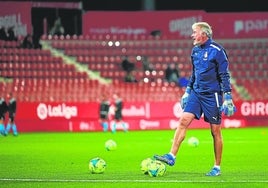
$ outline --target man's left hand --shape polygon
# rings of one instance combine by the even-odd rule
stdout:
[[[221,108],[221,112],[222,112],[227,116],[231,116],[236,112],[236,108],[233,102],[231,93],[229,92],[225,93],[224,94],[224,100],[223,104]]]

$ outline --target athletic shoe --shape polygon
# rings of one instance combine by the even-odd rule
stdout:
[[[163,162],[169,165],[169,166],[173,166],[175,163],[175,159],[172,155],[168,154],[166,154],[162,156],[160,155],[154,155],[154,157],[155,159]]]
[[[18,132],[14,132],[13,134],[14,136],[18,136]]]
[[[215,167],[213,167],[211,171],[206,174],[206,176],[218,176],[222,173],[220,173],[220,169],[219,169]]]

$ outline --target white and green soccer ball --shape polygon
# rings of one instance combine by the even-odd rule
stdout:
[[[106,141],[105,144],[105,149],[108,151],[112,151],[117,149],[117,144],[114,140],[110,139]]]
[[[95,174],[100,174],[105,172],[107,164],[106,166],[106,164],[105,160],[99,157],[96,157],[92,159],[89,162],[89,169],[90,173]]]
[[[154,177],[158,177],[162,176],[166,173],[166,169],[167,169],[165,164],[162,162],[157,160],[153,160],[152,162],[148,164],[148,172],[149,176]]]
[[[194,138],[193,136],[189,138],[188,141],[188,145],[192,147],[197,147],[199,144],[199,139],[195,137]]]
[[[153,162],[153,159],[151,158],[145,158],[147,159],[143,159],[141,162],[140,167],[142,173],[144,174],[148,174],[148,168],[149,164]]]

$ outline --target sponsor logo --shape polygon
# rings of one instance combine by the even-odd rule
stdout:
[[[115,125],[116,130],[124,130],[124,128],[129,129],[130,126],[128,122],[118,122],[111,120],[113,121],[111,121],[109,126],[112,131]]]
[[[225,119],[223,122],[224,127],[227,128],[237,128],[242,127],[243,123],[241,120],[237,120],[233,119],[232,120],[228,119]]]
[[[235,34],[239,34],[241,32],[250,33],[248,32],[257,31],[267,31],[268,27],[268,20],[264,20],[259,19],[255,20],[236,20],[234,23],[234,32]]]
[[[93,123],[84,122],[80,122],[79,127],[80,130],[83,131],[90,131],[88,130],[94,131],[95,129],[95,127]]]
[[[132,35],[130,34],[137,35],[146,34],[147,32],[146,28],[138,28],[126,27],[112,26],[109,28],[110,27],[104,28],[90,28],[89,31],[91,33],[95,33],[102,34],[106,33],[117,34],[123,34]]]
[[[155,128],[159,128],[160,126],[160,122],[158,121],[154,121],[144,120],[140,120],[140,127],[142,130],[146,129]]]
[[[13,26],[14,28],[15,35],[18,36],[20,35],[25,36],[27,35],[27,25],[22,22],[21,15],[19,12],[18,14],[14,14],[8,15],[0,16],[0,27],[2,26],[9,27]]]
[[[124,27],[117,27],[115,26],[110,28],[110,32],[113,34],[129,34],[127,35],[133,34],[137,35],[142,34],[146,34],[146,29],[144,28],[140,28]]]
[[[243,102],[241,105],[241,114],[244,116],[267,116],[268,114],[268,101],[267,103],[263,102]]]
[[[218,118],[216,117],[212,117],[213,120],[214,118],[215,122]]]
[[[171,33],[179,33],[181,37],[182,36],[189,37],[191,35],[192,25],[194,23],[202,20],[202,16],[190,16],[192,17],[188,17],[179,19],[170,20],[169,25],[169,29]]]
[[[72,117],[76,117],[78,114],[78,110],[76,106],[67,106],[65,103],[54,106],[50,105],[43,104],[45,103],[40,103],[37,107],[37,116],[42,120],[46,119],[49,117],[63,117],[67,119],[69,119]]]
[[[150,104],[148,103],[146,103],[145,106],[141,105],[142,106],[136,106],[132,105],[128,108],[124,108],[122,111],[123,116],[130,116],[134,117],[141,116],[143,117],[150,118]]]

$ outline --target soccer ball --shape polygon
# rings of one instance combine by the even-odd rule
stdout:
[[[110,139],[111,140],[107,140],[105,143],[105,147],[107,151],[111,151],[116,150],[117,146],[117,144],[114,140]]]
[[[104,171],[106,170],[106,162],[101,158],[99,157],[98,157],[91,159],[89,162],[89,169],[90,173],[96,174],[100,174],[105,172]]]
[[[199,144],[199,140],[195,137],[190,137],[188,140],[188,145],[192,147],[197,147]]]
[[[152,177],[156,177],[163,176],[166,172],[166,165],[162,162],[157,160],[153,160],[152,162],[148,164],[148,174]]]
[[[148,174],[148,166],[152,161],[153,163],[153,159],[151,158],[147,158],[143,160],[142,161],[140,165],[141,170],[143,174]]]

